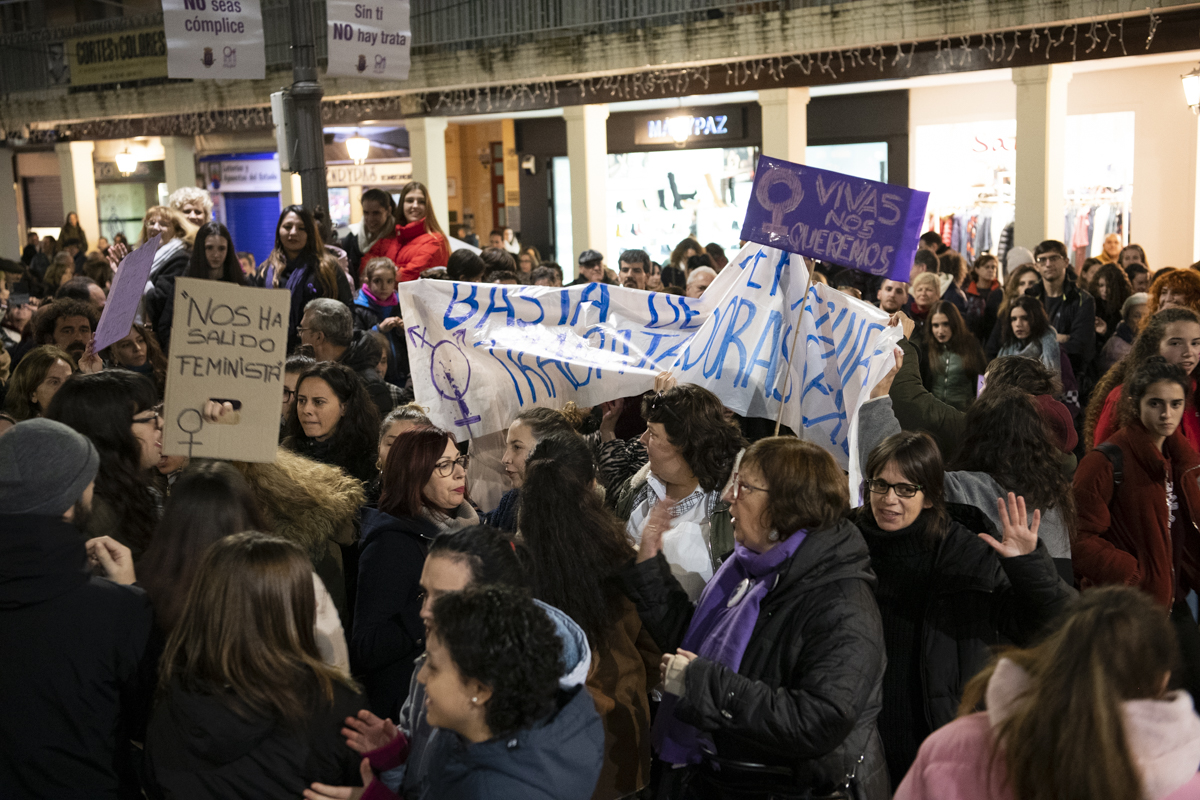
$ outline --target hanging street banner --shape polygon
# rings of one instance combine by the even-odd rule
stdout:
[[[178,277],[176,284],[165,397],[162,450],[165,454],[255,462],[274,462],[278,441],[290,297],[288,290],[244,287],[222,281]],[[205,420],[202,413],[208,401],[232,404],[234,412],[213,423]]]
[[[328,64],[326,75],[330,77],[353,77],[402,81],[408,78],[410,66],[411,32],[409,0],[375,0],[371,2],[355,2],[351,0],[326,0],[328,24]]]
[[[928,200],[929,193],[766,157],[760,156],[744,223],[740,238],[894,280],[908,282]]]
[[[893,363],[893,345],[902,337],[899,327],[888,327],[885,312],[820,284],[809,287],[804,259],[773,248],[747,244],[698,300],[595,283],[566,288],[490,285],[421,280],[398,286],[405,321],[417,403],[429,409],[430,419],[462,440],[503,431],[521,411],[534,406],[562,407],[569,400],[586,407],[653,389],[655,374],[669,369],[681,383],[693,383],[713,391],[727,407],[742,415],[775,419],[783,403],[782,421],[802,437],[828,450],[857,483],[855,420],[859,407]],[[796,357],[789,362],[789,351],[795,335]]]
[[[69,39],[65,41],[65,55],[70,67],[70,86],[83,86],[130,82],[167,76],[167,51],[164,31],[160,28],[144,28]]]
[[[212,79],[263,79],[265,75],[264,33],[259,0],[162,0],[164,27],[166,34],[168,77],[173,78]]]

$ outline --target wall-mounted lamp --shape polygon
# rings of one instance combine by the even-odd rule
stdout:
[[[116,154],[115,159],[118,170],[122,175],[129,175],[136,171],[139,162],[138,158],[134,155],[126,148],[123,152]]]
[[[348,154],[353,161],[355,165],[361,165],[367,160],[371,145],[370,140],[356,133],[356,135],[346,140],[345,143]]]
[[[1200,115],[1200,64],[1196,68],[1181,77],[1185,94],[1186,101],[1194,114]]]

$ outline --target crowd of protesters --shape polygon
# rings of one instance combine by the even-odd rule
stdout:
[[[968,261],[926,233],[906,282],[817,263],[813,278],[880,308],[903,333],[893,363],[852,421],[862,481],[854,486],[824,448],[727,410],[715,394],[662,373],[653,391],[587,408],[527,409],[490,446],[435,427],[415,398],[397,284],[419,278],[563,287],[565,271],[499,228],[479,254],[442,231],[426,186],[412,181],[396,197],[376,188],[362,194],[362,221],[338,238],[324,208],[284,207],[270,255],[260,263],[240,251],[201,189],[183,189],[145,214],[139,241],[88,242],[76,215],[4,266],[0,510],[0,797],[616,800],[986,798],[1200,799],[1200,723],[1191,701],[1200,687],[1200,420],[1194,399],[1200,355],[1200,267],[1150,269],[1142,247],[1112,242],[1077,269],[1058,240]],[[162,411],[177,277],[288,289],[291,299],[276,461],[241,463],[163,455]],[[640,250],[620,252],[613,269],[595,249],[579,254],[575,280],[699,298],[728,265],[723,249],[685,238],[662,265]],[[96,353],[92,338],[121,259],[156,236],[160,239],[135,322],[125,338]],[[215,420],[232,409],[210,402],[204,414]]]

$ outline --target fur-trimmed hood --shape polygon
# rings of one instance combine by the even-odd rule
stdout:
[[[355,539],[355,521],[365,498],[361,482],[345,474],[341,469],[311,460],[281,447],[274,463],[231,462],[246,477],[276,533],[302,546],[317,561],[326,553],[329,540],[346,546]]]

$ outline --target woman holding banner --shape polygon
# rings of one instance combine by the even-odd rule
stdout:
[[[736,423],[726,418],[723,404],[712,392],[692,384],[667,388],[642,399],[642,415],[648,425],[640,440],[647,450],[649,462],[615,491],[614,509],[635,542],[640,541],[654,509],[664,505],[671,509],[662,534],[662,549],[668,562],[676,566],[687,593],[694,601],[735,544],[729,508],[721,499],[721,492],[746,441]]]
[[[686,767],[696,798],[841,797],[868,800],[888,797],[886,762],[875,722],[881,706],[885,657],[883,631],[875,599],[867,547],[857,528],[845,518],[849,510],[847,481],[831,455],[818,446],[790,437],[769,437],[748,447],[724,495],[732,514],[735,548],[693,606],[663,554],[664,534],[671,512],[658,505],[642,538],[636,563],[619,575],[652,638],[665,653],[661,666],[666,696],[653,724],[653,739],[661,760]],[[684,771],[666,769],[664,779],[677,783]]]
[[[398,282],[416,280],[423,271],[431,267],[446,266],[450,255],[448,240],[440,226],[433,211],[428,190],[424,184],[412,180],[402,188],[396,212],[398,219],[394,234],[375,243],[367,254],[367,258],[386,257],[396,265]]]
[[[284,207],[277,223],[275,248],[264,263],[264,282],[268,288],[286,287],[291,294],[288,342],[289,353],[300,343],[299,327],[305,305],[311,300],[320,297],[337,299],[350,308],[353,298],[349,280],[332,255],[326,252],[311,212],[299,204]]]

